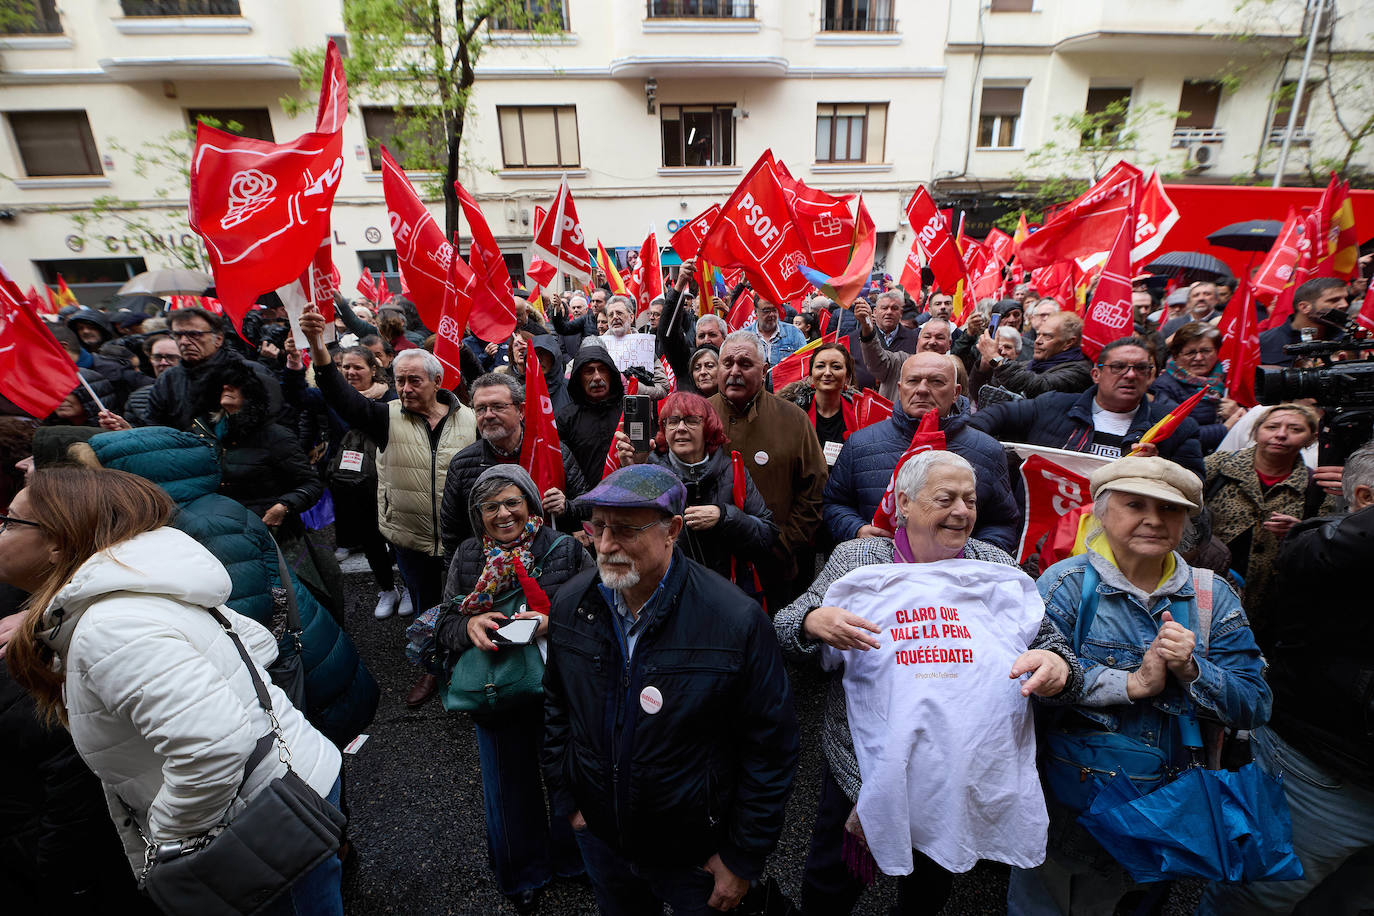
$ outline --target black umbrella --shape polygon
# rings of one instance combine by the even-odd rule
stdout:
[[[1195,280],[1201,279],[1213,281],[1233,276],[1231,269],[1223,262],[1217,258],[1200,252],[1182,251],[1168,252],[1146,266],[1146,270],[1152,273],[1186,277]]]
[[[110,299],[110,306],[111,310],[126,309],[139,314],[148,315],[156,315],[164,309],[166,304],[163,299],[152,294],[136,293],[134,294],[117,294]]]
[[[1282,221],[1254,219],[1235,223],[1223,227],[1209,234],[1207,238],[1211,244],[1240,251],[1268,251],[1277,239],[1283,225]]]

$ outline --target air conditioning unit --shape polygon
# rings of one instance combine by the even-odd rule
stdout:
[[[1221,142],[1217,141],[1210,142],[1196,142],[1188,144],[1186,148],[1186,160],[1185,164],[1187,169],[1199,171],[1213,168],[1221,152]]]

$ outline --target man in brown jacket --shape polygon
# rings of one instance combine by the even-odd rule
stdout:
[[[821,521],[822,502],[828,471],[818,438],[806,414],[797,406],[763,390],[764,373],[768,370],[766,351],[758,337],[748,330],[731,333],[721,347],[718,372],[719,390],[709,401],[720,417],[732,450],[738,451],[781,531],[775,548],[778,562],[760,570],[771,611],[780,608],[812,580],[811,541]]]

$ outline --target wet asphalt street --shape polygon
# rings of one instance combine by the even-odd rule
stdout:
[[[459,914],[475,916],[515,913],[496,889],[487,866],[479,766],[473,726],[465,716],[446,714],[436,698],[417,710],[408,709],[403,699],[418,672],[403,657],[404,630],[410,618],[373,619],[377,588],[360,555],[345,562],[349,631],[382,690],[382,699],[368,739],[356,755],[345,757],[347,802],[350,810],[350,837],[358,855],[344,874],[345,907],[350,916],[381,914]],[[787,893],[797,901],[811,823],[815,813],[822,761],[819,745],[823,684],[820,674],[790,667],[803,737],[801,761],[787,811],[786,826],[769,868]],[[984,862],[968,874],[957,877],[945,914],[993,914],[1005,912],[1006,867]],[[588,887],[557,880],[543,895],[539,912],[551,916],[596,913],[595,903]],[[886,914],[896,899],[894,880],[881,878],[861,899],[855,914]],[[1191,895],[1176,889],[1166,914],[1191,913]]]

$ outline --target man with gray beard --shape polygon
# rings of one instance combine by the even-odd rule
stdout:
[[[678,915],[733,909],[763,870],[778,838],[798,756],[799,729],[775,631],[760,607],[731,583],[685,556],[676,546],[686,499],[684,484],[668,469],[646,463],[616,470],[577,502],[592,511],[585,528],[598,554],[597,566],[570,579],[553,599],[545,677],[545,739],[542,762],[555,816],[569,817],[602,913],[613,916],[659,912],[667,902]]]

